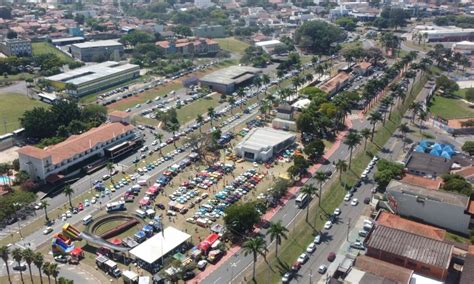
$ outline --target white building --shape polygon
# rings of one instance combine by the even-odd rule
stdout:
[[[468,235],[471,219],[471,214],[474,212],[469,212],[470,204],[470,199],[468,196],[440,190],[434,190],[412,185],[405,184],[395,180],[392,180],[386,189],[386,193],[389,204],[393,211],[401,216],[409,218],[449,230]]]
[[[238,156],[251,161],[267,161],[280,152],[293,144],[296,139],[296,135],[291,133],[266,127],[262,128],[253,128],[234,149],[235,152]]]
[[[101,40],[97,41],[92,41],[73,44],[71,45],[70,50],[73,57],[79,60],[86,62],[100,62],[106,60],[120,60],[124,53],[124,49],[123,45],[119,42],[115,40]]]
[[[9,56],[31,56],[32,54],[32,46],[30,40],[18,38],[13,38],[15,39],[6,39],[2,42],[0,44],[0,51],[6,55]]]
[[[102,125],[96,128],[93,128],[83,134],[71,136],[64,141],[55,145],[47,147],[43,149],[28,145],[23,147],[18,150],[19,156],[20,169],[29,173],[30,177],[36,180],[55,182],[59,177],[76,170],[80,170],[82,166],[87,166],[83,163],[91,162],[95,158],[103,157],[107,149],[124,142],[136,138],[133,125],[116,122]]]
[[[269,53],[277,46],[282,45],[282,44],[279,40],[273,39],[274,40],[263,41],[255,43],[256,48],[257,47],[261,47],[265,52]]]
[[[474,41],[464,41],[455,43],[452,45],[452,49],[453,53],[457,53],[456,52],[460,53],[464,55],[470,60],[471,64],[471,67],[474,63]]]
[[[416,42],[420,33],[422,36],[422,40],[426,42],[457,42],[469,40],[474,40],[474,29],[464,29],[452,26],[447,27],[429,26],[418,26],[414,28],[412,39]]]
[[[99,91],[110,87],[139,77],[140,69],[138,65],[110,61],[99,63],[100,64],[89,65],[66,72],[45,78],[47,80],[52,81],[53,86],[59,86],[63,87],[67,84],[73,85],[74,89],[65,90],[72,95],[81,96]]]
[[[209,0],[194,0],[194,6],[197,8],[202,9],[206,9],[211,7],[214,6],[214,3]]]

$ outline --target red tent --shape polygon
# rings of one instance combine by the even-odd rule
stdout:
[[[83,252],[81,248],[80,247],[76,247],[70,252],[71,256],[78,257],[83,257]]]
[[[110,241],[110,242],[115,245],[121,245],[122,243],[122,241],[120,239],[116,238],[115,238]]]

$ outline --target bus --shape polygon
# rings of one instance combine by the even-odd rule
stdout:
[[[87,216],[83,218],[83,225],[87,225],[93,221],[93,219],[91,215],[87,215]]]
[[[301,193],[297,196],[296,201],[296,205],[300,208],[304,208],[306,206],[310,199],[310,196],[308,194],[304,193]]]

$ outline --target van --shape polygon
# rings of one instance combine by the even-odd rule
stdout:
[[[93,221],[93,219],[91,215],[87,215],[87,216],[83,218],[83,225],[87,225]]]
[[[142,210],[138,209],[135,211],[135,213],[138,217],[142,218],[142,219],[146,217],[146,213]]]
[[[146,216],[150,218],[153,218],[155,215],[155,210],[151,209],[147,209],[146,212]]]

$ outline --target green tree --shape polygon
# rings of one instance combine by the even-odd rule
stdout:
[[[23,257],[22,250],[20,248],[14,248],[12,252],[12,257],[18,264],[19,267],[21,264],[22,259],[23,261]],[[22,275],[22,271],[20,268],[19,273],[20,271],[21,282],[24,283],[23,274]]]
[[[323,172],[316,172],[314,176],[312,177],[318,182],[319,188],[319,194],[318,203],[318,207],[322,206],[321,205],[320,203],[323,195],[323,190],[322,192],[324,182],[327,180],[328,180],[328,176]]]
[[[9,265],[9,248],[6,246],[1,246],[0,249],[0,256],[2,259],[5,265],[9,282],[11,284],[12,282],[10,274]]]
[[[336,166],[337,171],[339,171],[339,180],[342,181],[342,174],[346,171],[347,171],[348,166],[346,162],[344,160],[340,160],[340,158],[336,163],[335,168]]]
[[[356,131],[350,131],[345,140],[344,141],[344,145],[345,143],[348,147],[350,151],[349,162],[349,170],[351,167],[352,157],[353,151],[356,146],[360,144],[361,140],[361,138],[360,134]]]
[[[474,102],[474,88],[467,88],[465,92],[465,96],[466,100],[468,100],[470,102]]]
[[[443,181],[444,183],[441,189],[452,192],[456,192],[467,196],[471,196],[472,194],[472,185],[463,177],[457,174],[447,174],[442,176]]]
[[[366,150],[367,142],[368,138],[371,137],[371,130],[369,128],[365,128],[360,131],[361,136],[364,138],[364,151]]]
[[[301,48],[316,54],[330,54],[333,49],[332,45],[337,42],[343,40],[345,36],[343,31],[339,28],[333,25],[327,23],[323,21],[307,21],[296,30],[294,38],[297,45]]]
[[[40,279],[41,284],[43,284],[42,271],[43,264],[44,262],[44,258],[41,252],[36,252],[34,255],[33,261],[34,265],[38,268]]]
[[[367,119],[370,123],[372,125],[371,136],[371,141],[373,141],[374,134],[375,132],[375,128],[378,121],[382,121],[382,114],[379,112],[372,112]]]
[[[470,156],[474,155],[474,141],[467,141],[463,144],[462,149],[462,151],[467,152]]]
[[[43,265],[42,269],[44,274],[46,275],[48,279],[48,283],[51,284],[51,274],[52,276],[51,269],[50,270],[52,263],[48,262],[45,262]]]
[[[58,284],[57,278],[59,275],[59,268],[57,263],[52,263],[49,265],[49,269],[51,274],[55,280],[55,284]]]
[[[47,213],[47,209],[49,205],[50,204],[46,201],[48,200],[45,200],[41,201],[41,207],[44,211],[45,217],[46,222],[49,222],[49,218]]]
[[[301,156],[296,156],[293,161],[293,165],[288,168],[288,172],[291,177],[294,178],[298,176],[300,176],[306,173],[311,163]]]
[[[252,279],[255,280],[256,278],[256,264],[258,255],[265,257],[267,251],[266,242],[262,237],[253,237],[255,238],[250,238],[248,239],[244,242],[242,247],[244,251],[244,255],[246,256],[250,254],[253,256],[253,275]]]
[[[270,226],[267,231],[267,235],[270,235],[270,240],[273,242],[275,239],[275,254],[278,259],[278,246],[281,245],[282,239],[287,239],[287,235],[288,229],[283,225],[281,220],[275,223],[271,221]]]
[[[211,126],[213,125],[213,121],[215,117],[215,115],[216,113],[214,108],[213,107],[209,107],[207,111],[208,111],[207,114],[210,118],[210,122]]]
[[[224,223],[234,236],[241,237],[245,235],[248,232],[253,229],[254,225],[260,221],[260,216],[256,208],[256,202],[250,202],[243,204],[234,204],[230,206],[225,209]]]
[[[154,35],[140,30],[135,30],[131,32],[122,36],[121,41],[122,42],[126,44],[132,45],[134,46],[140,43],[153,43],[155,39]]]
[[[74,191],[71,186],[67,185],[66,185],[63,191],[64,195],[67,197],[68,197],[70,207],[73,208],[72,201],[72,196],[74,193]]]
[[[315,139],[304,146],[304,152],[307,156],[308,154],[309,159],[313,160],[313,161],[318,159],[321,158],[324,153],[325,147],[324,142],[320,139]]]
[[[30,248],[27,248],[22,251],[23,260],[24,259],[28,267],[29,272],[31,281],[33,284],[34,282],[32,275],[31,265],[33,262],[35,254]]]
[[[399,163],[393,162],[383,159],[382,159],[377,162],[377,170],[374,175],[374,179],[377,183],[379,188],[384,189],[385,189],[392,179],[399,177],[402,177],[403,173],[404,166],[403,165]]]
[[[199,125],[199,131],[202,132],[202,124],[204,120],[203,116],[200,114],[198,114],[196,118],[196,121]]]
[[[436,86],[438,89],[442,89],[446,95],[450,95],[459,90],[459,85],[454,81],[450,79],[446,76],[444,75],[440,75],[436,80]]]
[[[300,189],[300,193],[306,194],[311,200],[312,196],[313,195],[317,192],[317,189],[313,186],[310,184],[306,184]],[[306,209],[305,221],[308,222],[309,214],[309,204],[308,206],[307,204]]]

